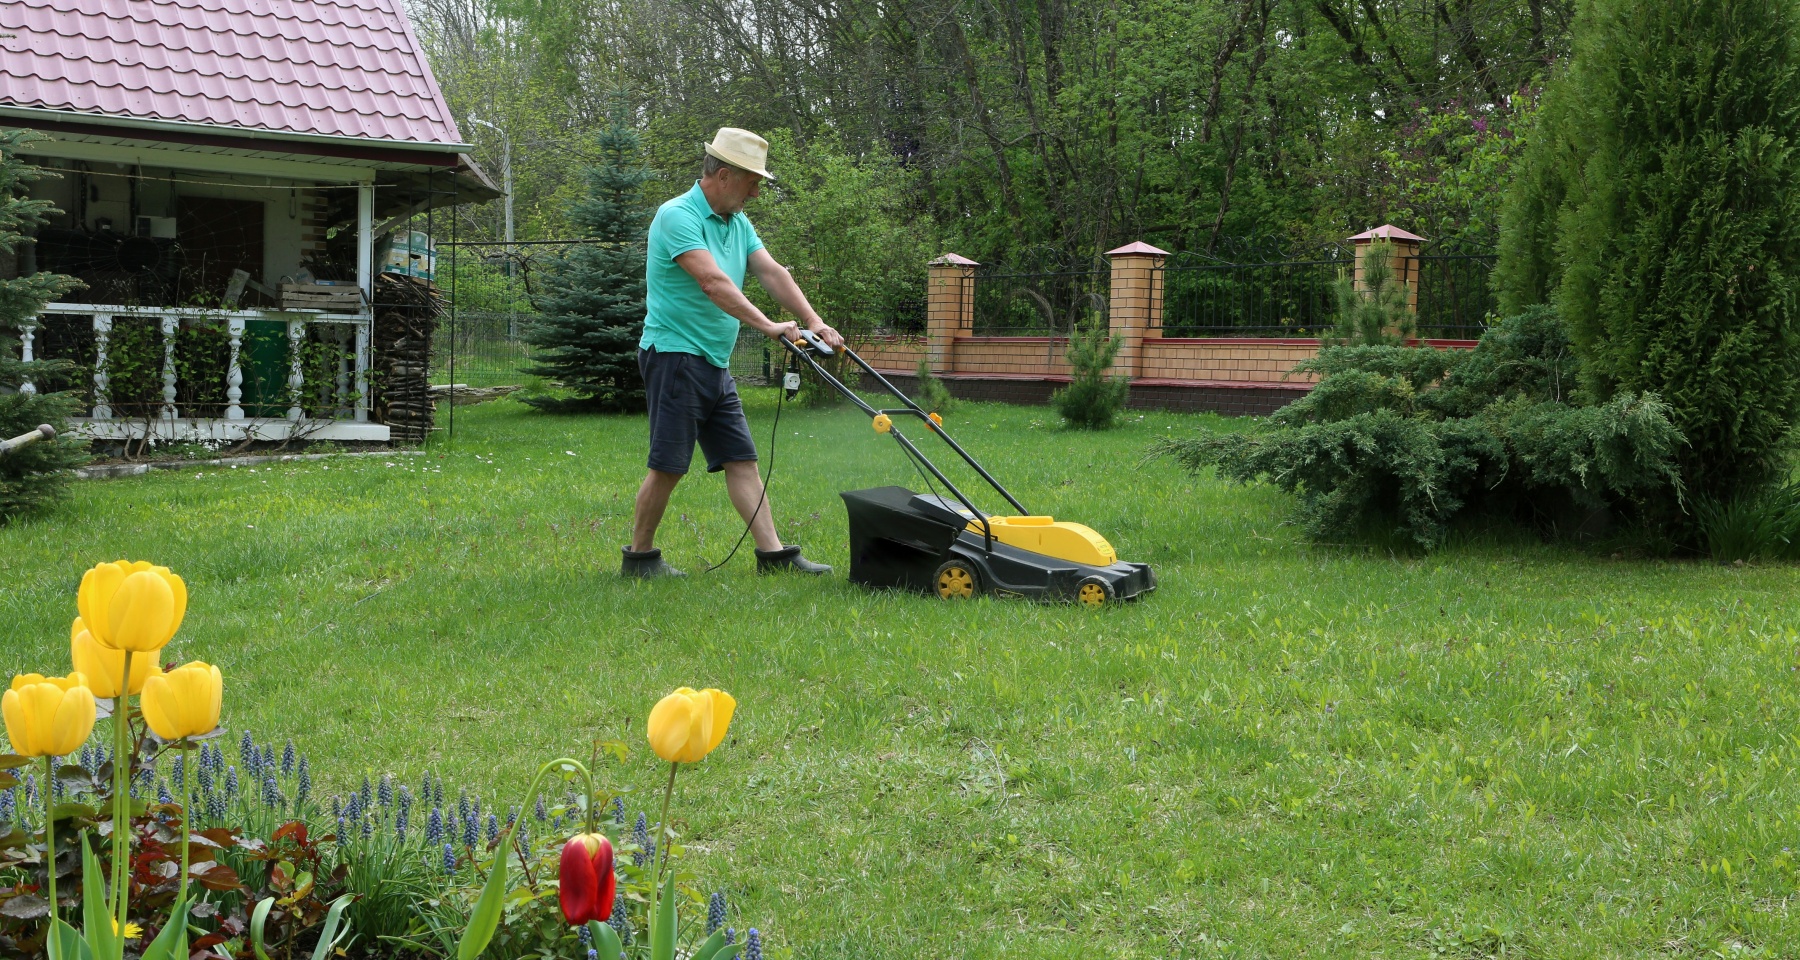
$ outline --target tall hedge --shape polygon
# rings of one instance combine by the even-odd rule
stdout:
[[[1628,392],[1660,395],[1686,440],[1678,460],[1688,490],[1703,498],[1726,498],[1754,489],[1780,474],[1800,407],[1800,54],[1795,37],[1800,23],[1793,0],[1593,0],[1578,19],[1573,60],[1545,93],[1548,101],[1505,214],[1499,283],[1506,308],[1550,300],[1570,326],[1586,386],[1596,403]]]

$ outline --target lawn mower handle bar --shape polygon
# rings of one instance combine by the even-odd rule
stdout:
[[[893,414],[911,415],[920,419],[928,429],[939,436],[985,481],[1022,515],[1030,513],[1010,492],[950,436],[942,424],[932,421],[928,413],[846,345],[840,349],[859,368],[905,405],[902,409],[882,410],[871,406],[817,362],[812,352],[830,353],[831,349],[809,331],[802,331],[801,339],[780,341],[788,350],[809,365],[821,378],[868,415]],[[945,485],[958,500],[987,528],[986,515],[906,437],[894,426],[890,431],[904,451]],[[991,535],[983,537],[991,542]]]
[[[32,443],[56,438],[56,431],[52,426],[45,424],[32,431],[15,438],[0,441],[0,458]]]

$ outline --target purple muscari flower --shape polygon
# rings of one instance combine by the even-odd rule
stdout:
[[[410,811],[407,807],[403,806],[397,810],[395,820],[395,834],[397,839],[402,842],[406,841],[407,830],[409,822],[409,815]]]
[[[540,822],[544,822],[547,817],[547,810],[545,800],[541,792],[536,801],[534,808],[534,814],[536,819]]]
[[[164,805],[173,805],[174,799],[169,790],[166,782],[159,780],[157,782],[157,790],[158,802]]]
[[[614,824],[621,827],[625,825],[625,807],[621,797],[615,797],[612,802]]]
[[[517,821],[519,812],[517,807],[510,807],[505,825],[510,829]]]
[[[471,814],[462,821],[463,836],[462,834],[463,845],[467,848],[474,848],[479,841],[479,824],[476,818]]]
[[[359,794],[352,792],[345,804],[342,813],[343,818],[354,820],[361,820],[363,809],[362,801]]]
[[[236,766],[228,766],[226,771],[225,786],[225,795],[227,799],[235,798],[238,794],[240,790],[239,779]]]
[[[578,938],[581,944],[585,947],[591,944],[592,940],[592,934],[589,928],[584,924],[578,926]]]
[[[711,936],[726,921],[727,907],[726,895],[721,891],[712,893],[709,902],[705,932],[707,936]]]
[[[642,866],[650,856],[651,844],[648,831],[646,814],[640,812],[636,820],[632,833],[632,841],[639,849],[633,853],[633,865]]]
[[[340,846],[348,841],[348,837],[346,819],[341,815],[336,818],[336,829],[335,834],[337,842]]]
[[[377,795],[379,802],[384,809],[392,806],[395,801],[394,785],[391,774],[383,774],[380,780]]]
[[[491,812],[487,815],[486,828],[486,837],[487,841],[490,845],[494,843],[498,840],[500,829],[498,819],[496,815]]]
[[[224,820],[226,813],[225,800],[217,793],[207,793],[206,798],[206,817],[215,823]]]
[[[374,822],[373,818],[365,818],[361,824],[362,839],[367,840],[372,837],[374,829]]]
[[[454,874],[456,867],[456,855],[453,846],[448,843],[444,843],[442,848],[443,852],[443,869],[446,874]]]
[[[206,758],[204,747],[200,760],[197,764],[197,780],[202,793],[209,793],[215,788],[216,779],[210,763]]]
[[[312,787],[312,783],[309,762],[303,757],[298,760],[297,770],[298,774],[297,778],[296,801],[297,806],[305,803],[309,796]]]
[[[170,782],[174,784],[180,784],[184,781],[186,764],[184,755],[177,752],[177,755],[173,758],[169,775]]]
[[[427,803],[431,802],[433,796],[432,789],[432,785],[431,772],[428,770],[423,773],[420,783],[419,794],[419,798]]]
[[[750,928],[747,932],[743,954],[744,960],[762,960],[762,951],[760,934],[756,928]]]
[[[0,820],[10,823],[15,819],[16,809],[16,786],[0,793]]]
[[[444,820],[442,808],[434,806],[428,816],[425,834],[426,842],[434,846],[441,844],[444,838]]]
[[[622,891],[616,891],[613,911],[607,922],[619,936],[622,943],[628,945],[632,943],[632,932],[629,924],[626,904]]]
[[[597,949],[590,948],[587,952],[587,960],[598,960],[598,954]]]
[[[284,799],[275,775],[272,770],[266,774],[262,787],[262,800],[266,807],[277,809],[281,807]]]
[[[261,750],[260,761],[261,768],[268,772],[273,773],[277,768],[277,755],[275,749],[272,745],[264,745]]]
[[[373,798],[373,791],[369,779],[366,775],[362,780],[362,784],[359,792],[361,809],[367,809],[371,803]]]
[[[246,730],[241,737],[239,746],[240,752],[240,761],[247,771],[253,771],[256,767],[260,758],[250,731]]]
[[[281,755],[281,772],[285,775],[290,775],[295,771],[297,752],[294,743],[290,737],[286,742]]]
[[[736,933],[734,928],[727,927],[724,943],[728,945],[736,943]]]

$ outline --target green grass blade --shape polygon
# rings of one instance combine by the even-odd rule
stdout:
[[[507,850],[503,844],[495,857],[483,890],[473,909],[464,935],[457,948],[457,960],[475,960],[486,948],[497,929],[502,914],[507,884]]]
[[[107,897],[103,873],[84,833],[82,837],[83,869],[83,936],[95,960],[109,960],[122,956],[122,942],[119,938],[120,931],[115,931]]]

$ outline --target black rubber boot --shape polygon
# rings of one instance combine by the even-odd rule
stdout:
[[[789,571],[817,575],[829,574],[832,570],[831,566],[810,561],[801,555],[801,546],[787,546],[775,551],[754,550],[757,560],[757,570],[759,574]]]
[[[661,577],[686,577],[685,573],[669,565],[663,558],[659,548],[654,548],[648,551],[637,552],[625,547],[622,551],[621,576],[647,579]]]

